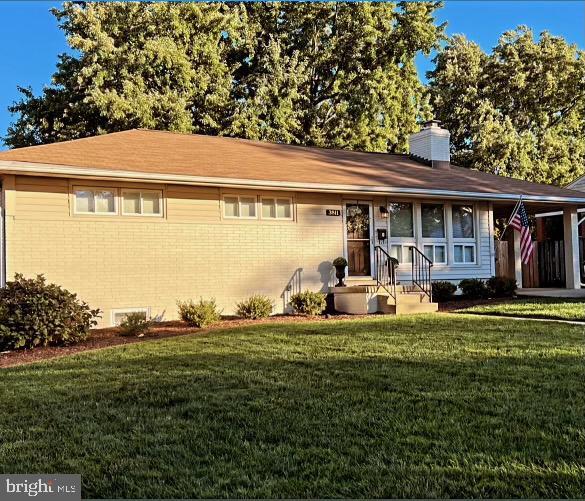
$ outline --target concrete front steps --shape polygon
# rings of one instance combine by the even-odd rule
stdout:
[[[396,286],[397,299],[395,304],[393,299],[383,287],[379,287],[374,280],[366,280],[358,282],[349,282],[346,287],[331,287],[330,291],[334,296],[335,310],[341,313],[356,314],[381,313],[401,315],[406,314],[429,313],[435,312],[439,309],[437,303],[430,303],[427,295],[421,292],[417,287],[410,284],[400,284]]]

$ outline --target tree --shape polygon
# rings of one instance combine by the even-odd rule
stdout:
[[[67,4],[55,13],[75,54],[61,55],[52,86],[36,97],[30,89],[22,89],[22,99],[10,109],[18,115],[4,142],[12,147],[52,142],[138,127],[234,136],[291,143],[376,151],[406,151],[407,136],[417,128],[416,121],[430,117],[430,109],[413,61],[418,52],[429,54],[443,36],[443,26],[436,26],[433,15],[440,3],[305,3],[229,4],[105,3]]]
[[[442,37],[443,27],[434,25],[433,13],[439,3],[355,4],[319,3],[247,4],[252,51],[239,68],[237,93],[244,103],[239,109],[246,120],[235,118],[239,127],[235,132],[245,137],[270,138],[275,135],[270,126],[276,122],[266,119],[267,107],[277,109],[292,119],[277,123],[277,133],[292,143],[373,151],[406,151],[407,136],[417,128],[416,120],[430,117],[430,109],[425,100],[424,89],[417,75],[413,60],[418,52],[429,53]],[[245,125],[251,116],[259,117],[265,134],[258,136],[258,127]]]
[[[53,10],[76,55],[60,55],[57,70],[53,77],[53,85],[45,89],[40,97],[35,97],[30,89],[21,89],[24,97],[9,110],[19,115],[5,139],[7,145],[14,147],[53,142],[139,127],[154,128],[174,131],[216,134],[222,131],[230,114],[231,70],[226,55],[236,41],[225,34],[237,35],[239,26],[238,10],[220,3],[175,5],[167,3],[119,3],[113,4],[66,3],[61,10]]]
[[[503,35],[491,54],[487,55],[477,45],[461,36],[453,37],[435,59],[435,69],[428,74],[431,99],[436,115],[451,132],[453,158],[456,163],[484,171],[533,181],[563,185],[585,173],[585,53],[563,39],[543,32],[537,42],[529,28],[520,27]]]

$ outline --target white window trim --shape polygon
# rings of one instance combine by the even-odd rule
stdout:
[[[223,219],[232,220],[258,220],[258,195],[243,195],[226,193],[222,195],[222,215]],[[241,216],[241,198],[247,198],[254,199],[255,212],[255,216]],[[225,198],[237,198],[238,202],[238,216],[227,216],[225,212]]]
[[[449,203],[449,218],[450,250],[452,258],[451,265],[457,267],[478,265],[479,235],[479,211],[476,204],[471,202],[467,203],[463,202]],[[467,205],[472,207],[473,213],[473,230],[474,238],[455,238],[453,235],[452,220],[453,222],[453,205]],[[455,245],[474,246],[474,261],[465,262],[467,261],[457,262],[455,260]]]
[[[430,201],[424,200],[418,203],[417,217],[420,230],[420,245],[419,247],[421,252],[425,255],[424,248],[426,246],[433,246],[433,254],[432,258],[433,266],[444,267],[449,265],[449,255],[450,251],[449,240],[450,232],[451,228],[449,220],[450,214],[450,206],[448,202],[429,200]],[[423,237],[422,210],[423,205],[443,205],[443,215],[444,237]],[[439,262],[435,258],[436,253],[435,248],[436,246],[440,246],[444,247],[444,261]]]
[[[477,265],[477,245],[475,241],[470,241],[467,239],[465,239],[469,241],[455,241],[452,243],[453,253],[453,265],[456,266]],[[472,247],[473,247],[474,251],[473,253],[474,259],[473,261],[461,261],[459,262],[455,261],[455,246]],[[465,253],[463,249],[463,258],[465,258]]]
[[[163,197],[162,190],[136,189],[129,188],[127,189],[123,188],[121,191],[121,203],[120,203],[122,215],[128,217],[153,217],[158,218],[163,217]],[[144,214],[143,209],[143,193],[154,193],[158,195],[159,199],[159,206],[160,212],[152,214]],[[140,213],[128,213],[124,211],[124,193],[140,193]]]
[[[295,218],[293,217],[294,211],[293,201],[291,197],[271,196],[261,196],[260,199],[259,210],[258,212],[260,219],[268,221],[291,221]],[[289,204],[290,208],[290,217],[278,217],[277,215],[274,217],[264,217],[262,211],[263,207],[262,202],[265,200],[273,200],[275,204],[275,214],[277,214],[277,200],[287,200]]]
[[[477,235],[477,224],[476,217],[477,213],[475,204],[471,203],[451,203],[449,205],[450,231],[451,237],[453,242],[464,242],[471,242],[475,243]],[[454,237],[452,225],[453,225],[453,205],[460,206],[471,206],[473,212],[472,216],[473,228],[473,238],[459,237]]]
[[[73,215],[94,216],[119,216],[119,203],[118,205],[119,192],[118,188],[94,186],[72,186],[73,200]],[[95,192],[100,191],[109,191],[113,193],[114,197],[114,212],[96,212],[94,204],[94,211],[86,212],[77,210],[77,191],[92,191],[94,194],[94,201],[95,199]]]
[[[388,197],[387,204],[395,202],[411,203],[413,208],[414,238],[400,237],[392,237],[390,219],[388,219],[388,252],[393,244],[402,246],[403,255],[409,245],[417,247],[424,253],[424,245],[433,245],[433,259],[435,256],[435,246],[441,245],[445,247],[445,262],[432,261],[438,268],[455,267],[467,267],[480,265],[481,234],[480,221],[481,212],[477,203],[470,201],[453,202],[422,199],[424,200],[398,200]],[[422,204],[443,204],[444,212],[445,238],[422,237]],[[465,205],[473,207],[473,224],[474,238],[453,238],[452,209],[453,205]],[[474,262],[454,262],[454,246],[459,244],[474,246]],[[400,263],[405,267],[411,263]]]
[[[446,244],[450,233],[449,223],[448,222],[450,214],[450,210],[447,210],[449,205],[448,203],[442,202],[432,202],[422,201],[420,204],[420,231],[421,239],[422,243],[433,244],[435,243],[440,244]],[[422,205],[443,205],[443,221],[444,237],[423,237],[422,210]]]
[[[414,244],[416,239],[416,230],[417,224],[416,217],[415,202],[411,201],[404,201],[388,200],[387,204],[388,208],[391,203],[406,203],[410,204],[411,208],[411,213],[413,228],[413,232],[412,236],[406,237],[402,237],[392,236],[391,233],[392,226],[391,223],[391,216],[388,217],[388,234],[389,238],[392,242],[397,244],[404,242],[406,246],[407,243]]]
[[[390,252],[392,245],[401,246],[403,258],[408,252],[410,247],[417,247],[417,235],[419,224],[417,218],[417,212],[416,201],[412,200],[403,200],[391,198],[387,198],[387,206],[393,203],[410,203],[413,228],[413,235],[409,237],[399,237],[391,235],[391,217],[389,216],[387,220],[388,222],[388,251]],[[399,262],[399,269],[404,270],[412,266],[412,261]]]
[[[414,240],[409,241],[394,241],[389,243],[389,253],[392,257],[392,247],[396,246],[401,247],[401,251],[402,257],[406,256],[409,251],[410,247],[416,247]],[[399,266],[412,266],[412,260],[410,261],[399,261]]]
[[[446,242],[434,241],[423,241],[421,252],[426,256],[424,249],[425,246],[433,246],[433,257],[432,259],[433,265],[439,265],[443,266],[448,265],[448,246]],[[443,247],[444,249],[443,256],[444,254],[444,261],[436,261],[436,256],[435,247]]]
[[[135,308],[131,308],[113,309],[112,308],[110,316],[110,323],[112,327],[116,327],[115,319],[116,315],[121,314],[127,314],[136,312],[141,313],[145,313],[147,319],[151,318],[150,317],[150,307],[139,307]]]

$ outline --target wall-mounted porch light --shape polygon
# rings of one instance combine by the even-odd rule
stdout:
[[[379,207],[380,213],[382,218],[387,218],[389,217],[389,213],[387,208],[385,206],[381,206]]]

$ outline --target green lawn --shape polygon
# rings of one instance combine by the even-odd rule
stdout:
[[[542,318],[585,321],[585,301],[581,299],[553,298],[522,298],[499,304],[489,304],[474,306],[460,311],[466,313],[521,317]]]
[[[365,320],[261,325],[119,347],[0,371],[0,471],[82,473],[83,497],[140,498],[221,497],[355,497],[585,497],[585,332],[581,326],[446,314],[405,318],[375,317]]]

